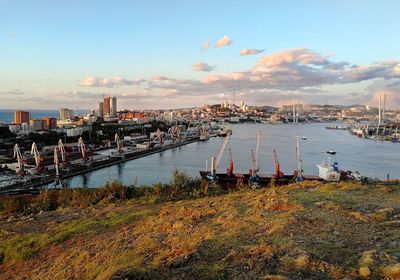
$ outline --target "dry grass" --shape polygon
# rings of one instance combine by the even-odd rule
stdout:
[[[355,279],[363,277],[367,279],[398,278],[400,269],[400,229],[398,221],[400,212],[400,186],[366,186],[356,183],[328,184],[306,183],[277,188],[252,190],[244,189],[217,196],[198,195],[201,198],[170,201],[154,199],[154,194],[128,200],[112,199],[110,203],[98,204],[81,209],[70,208],[28,216],[17,216],[7,222],[8,215],[0,221],[0,255],[2,259],[0,274],[2,279],[210,279]],[[176,188],[168,189],[181,195],[180,189],[188,187],[177,182]]]

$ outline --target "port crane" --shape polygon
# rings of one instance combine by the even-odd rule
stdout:
[[[257,185],[258,183],[258,178],[257,173],[259,170],[259,148],[261,135],[261,131],[258,131],[257,135],[255,151],[254,153],[254,150],[251,150],[252,162],[252,167],[250,171],[250,183],[253,185]]]
[[[122,141],[121,141],[119,136],[117,132],[115,135],[115,141],[117,146],[117,150],[120,155],[122,152]]]
[[[156,133],[156,137],[153,141],[153,143],[157,143],[157,139],[158,141],[158,145],[159,143],[160,147],[162,147],[164,143],[163,137],[161,132],[160,129],[157,129]]]
[[[228,137],[226,137],[218,154],[217,157],[212,157],[211,160],[211,175],[210,173],[211,178],[209,179],[213,180],[216,180],[216,171],[218,167],[223,154],[227,144],[230,138],[231,134],[229,132],[227,136]]]
[[[54,159],[55,177],[54,186],[61,185],[59,186],[63,187],[63,184],[60,177],[60,173],[59,171],[60,167],[59,160],[58,151],[58,147],[55,147],[54,150]]]
[[[175,126],[171,126],[168,130],[168,134],[170,135],[170,139],[174,142],[175,142]]]
[[[66,161],[65,148],[63,143],[61,139],[59,139],[58,144],[58,148],[60,152],[61,156],[61,159],[64,164]]]
[[[19,144],[15,144],[14,149],[14,158],[16,158],[18,163],[18,169],[17,173],[19,176],[23,176],[25,175],[25,171],[24,167],[25,161],[22,156],[22,154],[18,145]]]
[[[81,136],[78,140],[78,148],[81,152],[82,154],[82,158],[85,162],[86,161],[88,160],[87,155],[87,149],[83,141],[82,137]]]
[[[183,142],[186,141],[186,140],[188,136],[189,130],[191,123],[190,121],[188,125],[188,126],[184,134],[183,138]]]
[[[204,124],[203,123],[200,127],[200,139],[201,141],[205,141],[209,139],[209,129],[208,125]]]
[[[296,140],[296,150],[297,166],[296,177],[296,181],[299,182],[303,181],[303,175],[302,162],[301,155],[300,140],[299,142],[300,137],[301,136],[297,135]]]
[[[43,167],[41,163],[42,163],[43,159],[40,154],[36,144],[34,141],[32,144],[31,151],[31,153],[34,157],[37,171],[39,172],[43,171]]]
[[[229,176],[229,177],[233,175],[234,165],[233,161],[231,148],[229,148],[228,163],[227,175]]]
[[[181,126],[176,126],[176,130],[177,138],[179,143],[184,142],[182,141],[183,139],[182,134],[182,130]]]
[[[274,153],[275,169],[275,178],[282,178],[284,177],[284,173],[283,172],[282,173],[280,169],[280,165],[277,155],[275,148],[273,151]]]

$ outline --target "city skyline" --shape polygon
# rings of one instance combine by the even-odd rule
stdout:
[[[233,5],[226,1],[197,3],[152,1],[145,4],[99,2],[89,1],[82,3],[75,1],[53,3],[49,0],[38,3],[26,1],[0,2],[0,8],[3,12],[0,18],[0,44],[3,50],[0,84],[0,109],[55,109],[62,107],[96,108],[103,95],[118,97],[118,108],[143,109],[190,107],[231,101],[234,93],[238,104],[241,99],[249,105],[275,105],[289,104],[294,95],[304,103],[325,103],[327,98],[330,104],[361,104],[378,106],[377,93],[388,92],[388,108],[398,108],[400,104],[400,39],[397,35],[400,25],[396,12],[400,9],[400,3],[396,1],[307,1],[300,3],[269,1],[237,4]]]

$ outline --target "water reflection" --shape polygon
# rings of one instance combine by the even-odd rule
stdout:
[[[308,138],[301,141],[303,164],[305,174],[315,175],[317,171],[316,165],[328,159],[326,151],[332,149],[338,153],[332,158],[339,162],[339,168],[346,170],[360,171],[362,175],[386,179],[388,173],[391,178],[400,178],[400,165],[397,158],[400,154],[400,143],[381,142],[354,137],[346,131],[332,130],[325,130],[326,124],[288,125],[246,124],[242,125],[232,125],[233,133],[232,138],[227,148],[231,147],[236,172],[247,172],[251,166],[251,159],[250,150],[254,149],[257,131],[261,130],[262,136],[260,146],[260,173],[273,174],[275,169],[273,150],[276,150],[283,172],[291,175],[296,167],[295,147],[297,134]],[[83,175],[72,178],[69,183],[70,187],[85,185],[89,187],[95,187],[103,185],[108,181],[119,180],[125,184],[133,184],[136,179],[140,185],[160,182],[167,183],[170,179],[172,171],[175,167],[179,170],[186,170],[190,175],[198,176],[200,170],[205,168],[206,161],[210,162],[210,158],[217,155],[225,138],[213,138],[208,141],[194,143],[167,151],[95,171],[84,179]],[[228,157],[225,151],[221,161],[219,171],[221,172],[226,169]]]

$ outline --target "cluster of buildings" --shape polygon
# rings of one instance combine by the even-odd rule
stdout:
[[[221,104],[205,105],[200,107],[169,110],[147,110],[139,111],[123,110],[117,111],[117,97],[105,97],[98,104],[97,108],[85,115],[81,115],[69,108],[60,108],[58,119],[54,117],[44,117],[40,119],[32,119],[29,112],[23,111],[17,111],[14,115],[14,123],[9,125],[10,132],[21,134],[28,134],[32,132],[51,130],[65,133],[69,136],[77,136],[91,129],[92,124],[97,121],[103,125],[112,124],[124,125],[128,126],[141,125],[154,121],[166,122],[173,125],[177,122],[192,122],[217,120],[232,122],[244,122],[249,121],[273,123],[285,123],[311,121],[343,121],[347,120],[360,121],[370,121],[377,120],[379,114],[385,114],[385,119],[391,122],[400,122],[400,116],[399,112],[376,108],[358,105],[352,106],[330,105],[322,105],[302,104],[298,101],[276,108],[268,106],[250,106],[241,101],[238,106],[235,103],[226,101]]]
[[[57,119],[53,117],[44,117],[41,119],[30,119],[30,113],[26,111],[16,111],[14,114],[14,123],[9,125],[9,130],[14,133],[20,132],[23,134],[28,134],[33,131],[37,131],[50,130],[57,128]]]
[[[103,100],[98,103],[98,108],[96,112],[97,117],[101,117],[105,120],[115,120],[117,116],[117,98],[115,97],[104,97]]]

